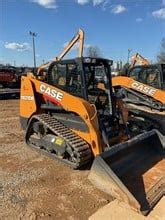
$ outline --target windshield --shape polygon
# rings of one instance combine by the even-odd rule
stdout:
[[[158,67],[156,66],[153,65],[149,66],[144,66],[136,67],[131,70],[129,75],[131,75],[129,76],[135,80],[148,85],[153,87],[156,88],[160,89],[161,87],[161,74]]]

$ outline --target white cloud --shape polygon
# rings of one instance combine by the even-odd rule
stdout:
[[[153,16],[158,18],[165,19],[165,8],[161,8],[160,10],[154,11],[152,13]]]
[[[4,45],[5,48],[13,50],[22,51],[20,52],[25,51],[26,51],[31,49],[30,45],[27,43],[18,43],[14,42],[8,43],[7,41]]]
[[[105,0],[102,5],[102,9],[104,12],[107,8],[107,7],[109,4],[110,3],[109,0]]]
[[[119,4],[120,5],[116,5],[111,11],[112,13],[117,14],[122,13],[127,10],[123,5]]]
[[[96,6],[106,2],[107,5],[107,1],[110,1],[108,0],[77,0],[77,3],[81,5],[84,5],[91,2],[93,3],[93,6]]]
[[[89,3],[90,0],[77,0],[77,3],[81,5],[85,5],[85,4]]]
[[[136,22],[142,22],[143,20],[143,18],[139,18],[141,17],[137,18],[136,17]]]
[[[56,9],[57,7],[57,5],[56,0],[30,0],[33,2],[39,4],[39,5],[49,9]]]
[[[105,0],[93,0],[93,5],[95,6],[105,2]]]

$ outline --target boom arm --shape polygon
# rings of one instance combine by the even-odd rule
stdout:
[[[77,42],[78,40],[80,41],[79,48],[79,53],[78,57],[82,57],[83,56],[83,52],[84,38],[84,31],[81,29],[80,28],[78,32],[66,46],[59,56],[55,58],[57,59],[55,60],[59,60],[58,61],[62,59],[68,52]]]
[[[53,58],[53,60],[47,63],[42,65],[38,68],[37,75],[39,75],[39,73],[49,66],[53,61],[60,61],[70,50],[79,40],[79,52],[78,57],[82,57],[83,55],[84,39],[84,31],[81,29],[79,29],[78,33],[74,36],[70,42],[66,45],[64,49],[60,54],[59,56]]]
[[[143,65],[149,65],[150,63],[147,59],[143,57],[138,53],[136,53],[133,57],[132,55],[132,60],[130,68],[133,68],[137,62],[140,62],[142,66]]]
[[[120,76],[112,78],[112,86],[115,87],[121,87],[133,90],[145,95],[146,95],[160,102],[164,105],[165,105],[165,92],[161,90],[153,88],[153,87],[147,85],[136,81],[129,77]]]

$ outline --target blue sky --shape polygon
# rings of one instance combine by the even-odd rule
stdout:
[[[40,65],[43,61],[47,61],[61,52],[65,43],[70,40],[77,31],[79,27],[83,28],[85,32],[85,49],[90,45],[98,46],[101,50],[102,56],[116,60],[121,60],[125,61],[127,58],[127,52],[128,48],[132,49],[132,54],[138,52],[148,59],[155,61],[158,52],[160,48],[161,39],[165,36],[165,0],[0,0],[0,63],[8,63],[20,65],[24,64],[29,65],[33,65],[32,48],[32,40],[29,34],[30,30],[37,33],[36,44],[37,64]],[[76,50],[73,50],[69,56],[76,57]]]

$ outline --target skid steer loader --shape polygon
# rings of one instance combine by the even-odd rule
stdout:
[[[73,168],[79,168],[90,162],[95,158],[90,172],[89,179],[93,183],[100,189],[114,196],[119,199],[127,202],[137,210],[146,212],[150,210],[155,204],[164,194],[164,169],[165,165],[164,158],[164,138],[158,131],[154,130],[147,132],[129,140],[126,130],[127,111],[120,97],[116,97],[112,90],[111,75],[111,69],[112,61],[107,59],[86,57],[82,56],[74,59],[62,60],[57,60],[50,63],[46,66],[47,70],[46,80],[42,81],[31,73],[21,78],[20,115],[20,120],[22,127],[26,130],[25,135],[26,142],[29,146],[38,151],[67,164]],[[104,89],[99,88],[97,77],[99,71],[103,76]]]
[[[130,72],[128,76],[117,76],[112,79],[112,85],[116,92],[123,96],[123,100],[127,105],[130,115],[133,116],[131,120],[134,120],[138,128],[139,127],[141,131],[144,130],[149,130],[152,128],[158,129],[162,134],[165,134],[165,86],[164,82],[165,78],[165,64],[161,64],[157,65],[149,65],[137,66],[133,68]]]
[[[145,58],[138,53],[136,53],[133,57],[132,55],[131,63],[129,68],[123,76],[117,76],[112,79],[112,84],[116,92],[123,96],[123,100],[127,105],[129,112],[129,121],[131,121],[131,129],[135,131],[136,134],[152,128],[158,129],[162,134],[165,134],[165,64],[161,63],[162,64],[151,64],[150,61]]]

